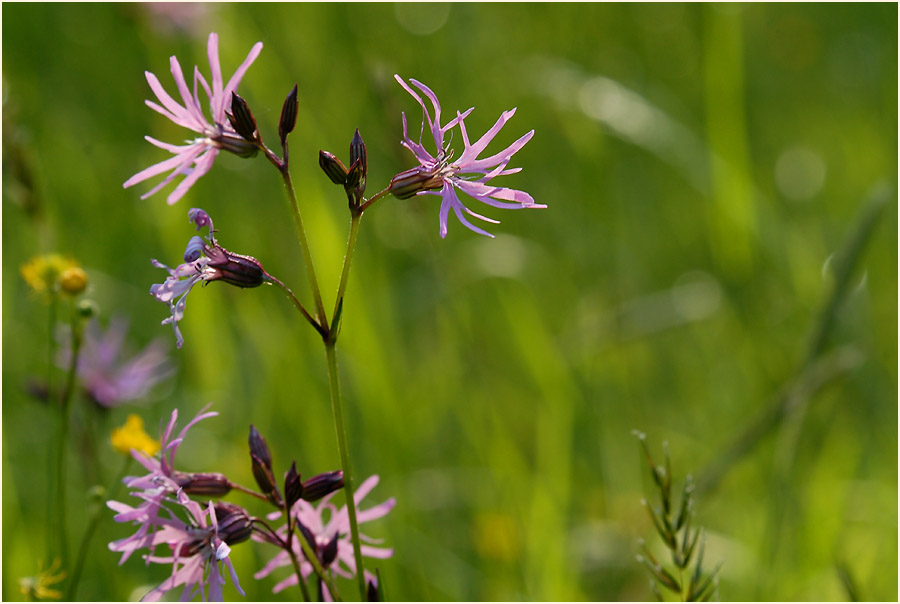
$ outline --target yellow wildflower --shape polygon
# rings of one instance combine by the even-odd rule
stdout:
[[[66,258],[59,254],[48,254],[34,257],[26,263],[22,265],[20,270],[23,277],[32,289],[38,294],[42,294],[49,298],[57,294],[61,288],[65,288],[62,277],[67,274],[67,279],[72,286],[77,279],[77,273],[73,273],[71,269],[77,269],[83,275],[84,273],[73,259]],[[86,286],[86,274],[83,282]],[[70,293],[79,293],[65,289]]]
[[[47,570],[40,570],[36,577],[25,577],[19,579],[19,586],[20,592],[28,598],[34,600],[46,600],[51,599],[58,600],[62,598],[62,593],[58,590],[48,587],[64,580],[66,576],[66,571],[55,572],[59,569],[61,563],[58,557]]]
[[[128,455],[132,449],[136,449],[145,453],[151,457],[160,451],[160,443],[156,440],[150,437],[144,430],[144,426],[142,418],[135,414],[130,414],[122,427],[113,429],[111,436],[111,442],[114,449],[124,454]]]

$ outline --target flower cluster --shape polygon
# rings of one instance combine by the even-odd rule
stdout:
[[[291,509],[292,520],[299,525],[324,566],[329,567],[339,576],[352,577],[357,573],[350,536],[350,527],[347,507],[343,506],[339,509],[332,503],[330,494],[315,506],[305,499],[298,500]],[[392,497],[387,500],[368,509],[359,511],[357,518],[359,524],[383,517],[395,506],[396,500]],[[275,569],[292,565],[287,551],[281,551],[272,558],[267,565],[253,576],[258,579],[266,577]],[[379,542],[361,535],[362,539],[372,545],[362,545],[362,555],[383,560],[392,556],[393,549],[375,547]],[[358,506],[378,483],[380,477],[373,475],[364,481],[354,493],[354,501]],[[298,584],[298,577],[294,573],[275,585],[272,592],[277,593],[286,588]],[[300,566],[305,580],[313,571],[313,565],[305,559]],[[294,554],[303,559],[301,544],[295,538],[293,545]],[[278,529],[278,535],[286,536],[287,524]],[[272,520],[279,518],[281,513],[275,512],[268,517]]]

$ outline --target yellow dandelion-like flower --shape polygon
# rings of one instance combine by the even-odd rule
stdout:
[[[160,443],[151,437],[145,432],[142,418],[135,414],[130,414],[123,426],[113,429],[111,436],[111,443],[114,449],[119,452],[128,455],[133,448],[143,452],[150,456],[157,454],[160,450]]]
[[[87,283],[87,276],[74,260],[55,253],[36,256],[21,266],[20,273],[35,293],[43,295],[48,298],[52,297],[62,290],[72,294],[79,293],[83,290]],[[79,281],[83,282],[81,288],[77,289]]]
[[[21,593],[31,600],[60,600],[63,594],[58,590],[49,587],[64,580],[66,576],[66,571],[58,571],[61,564],[60,559],[56,558],[48,569],[39,571],[38,575],[34,577],[25,577],[19,579],[19,588]]]

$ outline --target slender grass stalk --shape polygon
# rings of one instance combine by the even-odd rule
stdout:
[[[867,244],[871,239],[883,210],[890,199],[895,198],[896,190],[887,185],[878,185],[870,195],[870,199],[861,211],[854,228],[841,248],[834,256],[834,285],[820,312],[814,321],[802,362],[784,387],[756,420],[750,423],[735,439],[731,446],[708,465],[701,474],[696,488],[700,493],[712,490],[731,466],[753,449],[765,435],[781,424],[786,416],[805,407],[815,392],[825,384],[859,365],[861,360],[859,351],[846,346],[830,353],[825,353],[826,345],[838,315],[838,311],[850,288],[850,278],[864,253]]]
[[[68,551],[67,530],[65,496],[66,473],[65,452],[69,429],[69,418],[70,404],[75,388],[77,363],[82,341],[81,322],[73,308],[71,323],[72,335],[72,353],[64,387],[60,402],[60,425],[58,443],[56,471],[56,495],[55,500],[56,506],[62,564],[63,568],[68,568]]]
[[[130,455],[126,455],[124,463],[119,473],[107,490],[107,495],[94,502],[88,526],[80,544],[78,554],[73,569],[71,579],[66,590],[64,600],[69,601],[76,601],[77,590],[90,542],[102,518],[101,513],[106,508],[101,501],[114,499],[133,459]]]
[[[53,361],[55,350],[54,328],[56,324],[57,306],[57,300],[55,296],[51,299],[49,306],[48,327],[47,388],[49,405],[54,405],[53,388]],[[50,527],[53,527],[54,497],[48,492],[47,500],[45,529],[46,533],[46,545],[45,549],[48,557],[47,561],[48,567],[52,562],[52,554],[54,535]],[[48,450],[47,460],[48,466],[47,477],[54,475],[54,455]]]

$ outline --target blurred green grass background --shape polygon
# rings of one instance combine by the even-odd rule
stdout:
[[[151,95],[142,71],[153,71],[172,92],[168,56],[208,73],[206,35],[216,30],[226,78],[258,39],[266,45],[240,86],[267,140],[274,144],[282,100],[296,81],[300,93],[299,123],[291,139],[292,169],[327,305],[332,304],[346,238],[346,201],[316,167],[319,148],[344,158],[355,127],[367,140],[371,194],[412,161],[399,144],[401,110],[416,124],[419,110],[391,75],[418,78],[436,91],[446,111],[476,107],[467,123],[472,133],[485,131],[503,110],[519,107],[494,144],[499,149],[533,127],[536,136],[514,159],[525,170],[506,181],[550,208],[525,212],[486,211],[502,221],[488,241],[452,222],[446,241],[439,237],[435,199],[382,200],[362,221],[338,351],[355,476],[381,475],[369,504],[396,496],[395,510],[363,531],[396,549],[392,559],[378,563],[390,598],[401,600],[640,600],[650,598],[647,572],[634,561],[637,537],[653,540],[652,526],[639,501],[650,489],[632,428],[646,432],[652,448],[670,442],[676,477],[701,474],[760,416],[801,367],[817,317],[831,293],[830,259],[850,235],[873,185],[897,183],[897,6],[893,4],[622,5],[571,4],[229,4],[225,5],[3,4],[3,600],[19,598],[17,579],[35,573],[44,555],[48,454],[55,416],[24,393],[26,379],[47,373],[47,308],[27,292],[18,267],[36,253],[68,253],[86,266],[102,319],[128,314],[135,346],[160,336],[170,340],[179,375],[138,409],[152,433],[175,406],[186,419],[211,400],[220,416],[197,425],[178,455],[184,470],[221,472],[252,485],[245,440],[252,422],[268,440],[279,473],[295,458],[303,475],[339,468],[322,347],[279,292],[213,286],[192,292],[182,326],[187,344],[176,352],[165,308],[146,293],[163,275],[148,259],[177,263],[191,233],[186,210],[198,205],[211,213],[224,246],[254,256],[307,301],[310,296],[280,180],[268,164],[224,155],[175,208],[165,205],[165,192],[141,202],[147,183],[123,191],[126,178],[167,155],[143,141],[144,134],[175,143],[188,135],[142,104]],[[837,569],[845,568],[863,599],[897,599],[897,213],[894,195],[876,225],[827,340],[827,349],[852,350],[862,360],[849,371],[830,376],[801,409],[762,437],[697,501],[696,522],[708,530],[707,564],[724,561],[719,595],[726,600],[840,600],[850,598]],[[168,573],[131,558],[122,568],[104,543],[131,533],[108,514],[100,526],[79,592],[85,600],[133,599]],[[274,579],[252,580],[272,551],[252,543],[236,547],[232,556],[249,600],[270,599]],[[73,455],[69,494],[71,542],[82,532],[87,489]],[[118,455],[103,443],[105,481],[119,467]],[[122,423],[134,406],[112,410],[103,430]],[[253,499],[233,498],[260,515]]]

